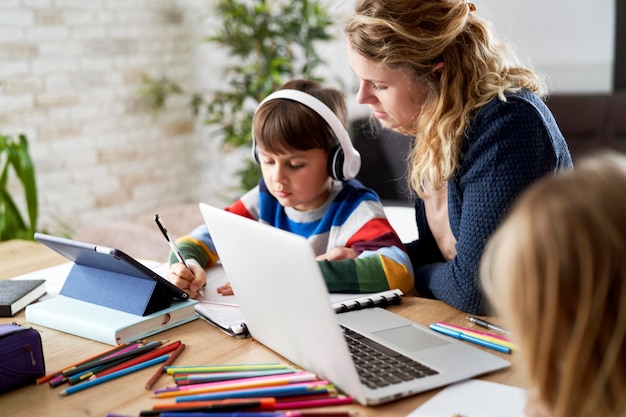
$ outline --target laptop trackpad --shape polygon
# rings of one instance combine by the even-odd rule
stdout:
[[[389,343],[407,351],[413,352],[421,350],[428,349],[439,346],[450,344],[450,342],[440,337],[439,337],[412,325],[403,326],[379,331],[376,331],[371,333]]]

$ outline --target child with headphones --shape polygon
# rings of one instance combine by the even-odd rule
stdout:
[[[307,237],[314,250],[329,291],[360,293],[375,292],[398,288],[406,294],[412,291],[414,286],[412,266],[400,239],[387,220],[378,195],[354,179],[360,169],[360,154],[353,147],[345,126],[348,122],[346,100],[340,91],[322,86],[317,82],[305,80],[292,80],[260,102],[253,119],[253,155],[261,165],[262,177],[260,183],[225,210]],[[172,255],[168,279],[195,298],[206,282],[206,269],[216,264],[218,257],[207,226],[203,224],[176,241],[181,252],[189,262],[191,272]],[[230,285],[218,289],[223,294],[233,294]]]

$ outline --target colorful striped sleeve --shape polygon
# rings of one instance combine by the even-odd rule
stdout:
[[[360,255],[355,259],[348,259],[337,261],[319,261],[329,292],[350,292],[361,293],[376,292],[399,288],[406,295],[414,290],[414,277],[411,262],[399,237],[385,216],[381,205],[370,202],[357,205],[339,228],[344,229],[342,233],[352,233],[345,242],[345,246],[356,250]],[[351,227],[356,224],[360,225],[357,231],[350,232]],[[354,221],[355,217],[360,220]]]
[[[325,281],[330,292],[364,293],[384,291],[390,289],[399,289],[405,294],[411,293],[414,285],[412,272],[405,263],[394,260],[405,255],[400,254],[403,250],[393,247],[373,253],[369,253],[356,259],[347,259],[335,261],[318,261],[322,271]]]

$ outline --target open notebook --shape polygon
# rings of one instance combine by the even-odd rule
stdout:
[[[250,336],[243,314],[235,295],[223,296],[217,292],[217,288],[229,281],[221,265],[208,269],[207,274],[207,282],[204,292],[204,297],[197,298],[199,302],[195,308],[199,316],[228,334],[240,338],[244,338]],[[329,300],[334,310],[338,313],[373,307],[385,307],[392,304],[401,303],[402,291],[397,289],[375,293],[356,294],[338,293],[329,294]]]

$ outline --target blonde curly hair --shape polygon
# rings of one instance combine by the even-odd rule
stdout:
[[[518,59],[507,45],[496,40],[488,22],[475,13],[474,5],[464,0],[359,0],[352,15],[348,19],[344,29],[350,48],[371,61],[382,63],[392,69],[407,70],[427,86],[428,96],[419,116],[411,125],[396,129],[401,133],[414,136],[415,140],[409,158],[410,172],[409,179],[411,187],[421,196],[425,196],[424,185],[427,181],[436,190],[454,175],[459,163],[461,142],[469,121],[478,110],[497,96],[505,102],[505,93],[528,89],[543,97],[546,91],[542,80],[532,71],[521,66]],[[439,77],[434,77],[431,70],[438,63],[444,63]]]

